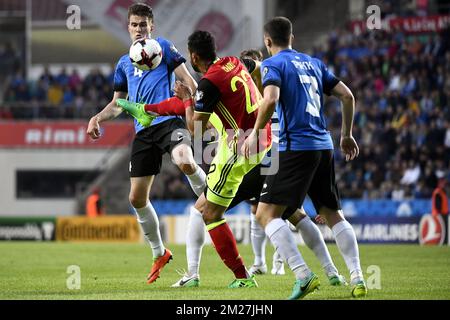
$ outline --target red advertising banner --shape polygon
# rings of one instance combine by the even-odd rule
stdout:
[[[7,122],[0,122],[0,148],[15,148],[19,147],[30,148],[95,148],[124,147],[128,146],[134,137],[134,129],[133,122],[129,121],[124,122],[120,121],[106,123],[101,125],[101,137],[97,140],[92,140],[86,133],[87,125],[87,121],[43,122],[35,122],[9,121]]]
[[[392,18],[387,20],[383,20],[381,24],[381,29],[389,31],[398,30],[408,33],[414,34],[417,33],[435,33],[440,32],[444,30],[448,27],[450,27],[450,15],[433,15],[435,16],[420,17]],[[351,29],[353,33],[358,34],[367,29],[366,21],[351,21]]]

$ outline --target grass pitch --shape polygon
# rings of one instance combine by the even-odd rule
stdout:
[[[223,264],[212,246],[204,246],[201,266],[201,286],[197,288],[173,288],[169,287],[180,278],[175,269],[186,268],[185,245],[168,245],[175,257],[163,270],[161,278],[151,285],[146,285],[146,277],[152,262],[150,248],[143,244],[95,244],[16,242],[1,242],[0,247],[0,299],[111,299],[186,300],[206,299],[219,300],[285,300],[290,294],[294,279],[293,274],[286,268],[287,274],[283,276],[264,275],[256,277],[260,288],[242,289],[228,289],[227,285],[233,280],[233,275]],[[380,289],[370,289],[367,299],[399,299],[403,300],[420,299],[450,299],[450,247],[424,247],[411,245],[360,245],[360,254],[364,273],[369,286],[380,286]],[[317,260],[309,249],[301,247],[301,251],[308,264],[319,276],[321,283],[321,290],[309,295],[304,299],[350,299],[350,287],[331,287],[328,282]],[[81,275],[81,289],[67,289],[67,281],[71,274],[67,272],[70,265],[80,266]],[[348,271],[335,245],[329,245],[330,252],[340,272],[348,279]],[[240,245],[239,249],[247,266],[251,265],[253,258],[250,245]],[[268,245],[266,255],[270,273],[272,247]]]

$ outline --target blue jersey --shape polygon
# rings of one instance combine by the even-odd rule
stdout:
[[[148,71],[142,71],[133,66],[131,62],[128,54],[121,57],[116,67],[114,78],[114,91],[128,92],[128,100],[134,102],[144,102],[148,104],[153,104],[158,103],[172,96],[172,91],[175,81],[175,77],[173,72],[178,66],[186,61],[171,42],[160,37],[156,39],[161,46],[163,59],[160,64],[156,69]],[[152,126],[173,118],[178,116],[161,116],[152,121]],[[145,128],[134,119],[135,129],[136,133]]]
[[[271,162],[273,159],[273,157],[276,157],[278,148],[279,140],[279,121],[278,116],[276,111],[272,114],[271,120],[272,142],[272,146],[270,150],[266,153],[266,155],[261,162],[261,165],[265,167],[269,167],[271,166]]]
[[[326,150],[333,149],[333,143],[329,132],[326,127],[326,122],[323,112],[323,93],[329,94],[339,81],[326,67],[321,61],[291,49],[287,49],[262,62],[263,86],[274,85],[280,88],[280,97],[276,107],[279,119],[280,130],[279,135],[279,151],[291,150],[295,151],[310,150]]]

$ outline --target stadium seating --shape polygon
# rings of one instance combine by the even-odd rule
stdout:
[[[357,35],[346,29],[337,29],[329,33],[325,44],[313,48],[313,55],[323,60],[335,74],[351,88],[357,100],[354,134],[360,146],[361,154],[355,161],[346,164],[338,150],[341,118],[340,105],[336,99],[328,98],[325,107],[328,117],[328,124],[336,146],[336,174],[342,197],[350,199],[429,199],[438,179],[444,177],[450,180],[450,50],[448,31],[441,34],[422,34],[414,36],[395,30],[390,31],[374,30]],[[95,68],[87,77],[81,78],[72,70],[55,74],[45,73],[36,81],[25,81],[22,68],[18,68],[9,74],[0,90],[0,118],[5,119],[29,120],[38,118],[53,119],[87,119],[112,98],[112,72],[105,74]],[[182,174],[176,170],[168,169],[172,175],[159,184],[163,191],[155,191],[155,198],[192,198],[192,193],[184,189],[178,192],[177,187],[183,180]],[[391,16],[407,15],[411,8],[404,6],[396,7],[389,1],[377,1],[383,8],[383,14]],[[19,55],[13,50],[0,50],[1,59],[13,59]],[[14,6],[16,1],[5,1],[4,5]],[[302,25],[300,19],[296,24],[299,29]],[[312,7],[305,10],[317,10]]]

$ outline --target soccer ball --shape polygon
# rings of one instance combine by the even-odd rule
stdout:
[[[146,71],[153,70],[158,67],[161,62],[162,58],[162,49],[160,45],[156,40],[152,39],[139,39],[134,41],[130,48],[129,52],[129,56],[132,63],[138,69]]]

